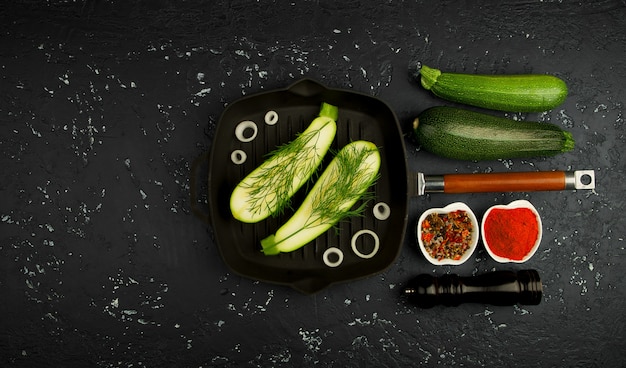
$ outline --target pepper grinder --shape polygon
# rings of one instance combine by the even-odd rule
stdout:
[[[406,287],[402,290],[402,294],[406,296],[411,303],[423,308],[430,308],[436,305],[457,306],[462,303],[483,303],[501,306],[520,304],[525,305],[538,305],[542,298],[542,286],[539,274],[536,270],[521,270],[516,272],[512,271],[497,271],[469,277],[462,277],[455,274],[448,274],[437,277],[427,274],[418,275],[409,281]]]

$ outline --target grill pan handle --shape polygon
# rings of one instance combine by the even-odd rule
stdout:
[[[323,85],[311,79],[304,78],[296,82],[288,87],[287,90],[296,95],[304,97],[309,97],[317,95],[327,90]]]
[[[295,280],[289,284],[292,288],[306,295],[310,295],[318,292],[324,289],[330,285],[329,281],[322,277],[306,277]]]
[[[422,195],[435,192],[452,193],[506,192],[537,191],[553,191],[573,189],[595,189],[595,178],[593,170],[580,170],[571,172],[559,171],[490,173],[433,175],[428,176],[421,173],[417,173],[417,194]]]
[[[199,219],[208,224],[210,224],[210,217],[208,211],[203,209],[199,207],[200,201],[198,195],[199,172],[204,165],[208,164],[209,152],[205,152],[199,156],[193,161],[191,169],[190,178],[190,206],[192,211]]]

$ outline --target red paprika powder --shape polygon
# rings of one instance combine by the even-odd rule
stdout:
[[[533,248],[538,238],[539,232],[537,217],[533,211],[527,208],[513,208],[509,209],[499,208],[494,208],[487,217],[483,225],[485,241],[493,254],[505,258],[518,261],[523,259]]]

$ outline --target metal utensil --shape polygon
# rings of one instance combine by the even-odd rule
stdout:
[[[417,188],[417,195],[423,195],[427,193],[466,193],[489,192],[546,191],[553,191],[573,189],[595,189],[595,175],[593,170],[579,170],[575,171],[516,172],[490,173],[455,174],[433,175],[426,175],[418,172],[414,178],[416,184],[410,187]]]

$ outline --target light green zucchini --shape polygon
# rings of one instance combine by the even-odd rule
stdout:
[[[423,87],[441,98],[450,101],[488,109],[515,112],[538,112],[552,109],[563,103],[567,96],[568,90],[564,81],[552,75],[536,74],[501,75],[486,75],[443,72],[437,69],[422,65],[419,71],[414,74],[414,78],[419,79]]]

